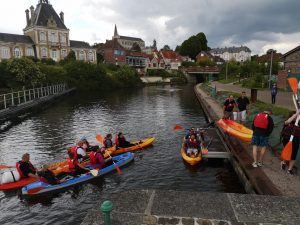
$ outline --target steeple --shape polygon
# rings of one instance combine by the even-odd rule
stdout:
[[[114,34],[113,39],[117,38],[121,38],[120,37],[118,34],[117,27],[115,23]]]

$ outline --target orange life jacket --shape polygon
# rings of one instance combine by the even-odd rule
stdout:
[[[97,157],[96,159],[97,152],[92,152],[89,154],[90,158],[90,163],[96,164],[97,162]]]
[[[254,126],[258,128],[267,129],[268,127],[269,122],[268,118],[268,114],[266,113],[260,113],[255,117],[254,122]]]

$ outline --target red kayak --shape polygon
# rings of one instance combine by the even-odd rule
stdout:
[[[37,178],[24,178],[16,182],[12,182],[4,184],[1,184],[0,186],[0,190],[8,190],[17,189],[27,185],[34,182],[38,180]]]

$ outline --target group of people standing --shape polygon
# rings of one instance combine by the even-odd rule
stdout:
[[[266,150],[269,145],[269,137],[273,131],[274,125],[273,118],[269,115],[273,114],[271,109],[267,109],[256,115],[253,120],[252,125],[253,135],[251,141],[253,148],[253,160],[252,166],[255,168],[263,166],[263,160]],[[287,169],[287,174],[294,175],[293,169],[300,144],[300,129],[296,123],[296,117],[300,114],[300,111],[292,112],[284,123],[280,137],[280,138],[284,147],[290,140],[291,135],[295,136],[292,141],[292,153],[291,158],[288,162],[284,161],[281,162],[281,169],[283,170]],[[243,124],[246,120],[246,117],[249,112],[249,100],[246,96],[246,92],[242,92],[241,96],[235,101],[231,94],[228,99],[226,99],[223,105],[223,109],[224,117],[222,118],[235,120]],[[274,83],[271,89],[272,104],[275,104],[277,92],[277,87]],[[237,118],[234,117],[234,111],[237,111]]]

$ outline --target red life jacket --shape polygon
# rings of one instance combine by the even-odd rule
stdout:
[[[16,168],[19,173],[21,178],[26,178],[26,177],[22,171],[20,167],[23,162],[21,161],[20,161],[16,163]],[[32,173],[36,173],[36,170],[33,165],[29,162],[28,163],[29,167]]]
[[[72,152],[74,155],[74,159],[77,159],[78,158],[77,153],[78,146],[73,146],[67,150],[69,151],[67,152]]]
[[[90,158],[90,163],[96,164],[97,162],[97,157],[96,159],[97,152],[92,152],[89,154]]]
[[[198,148],[199,146],[199,144],[196,139],[191,140],[193,139],[189,139],[189,145],[195,148]]]
[[[71,159],[69,158],[67,159],[70,172],[75,172],[76,165],[78,165],[78,163],[77,159]]]
[[[268,114],[266,113],[260,113],[255,117],[254,122],[254,126],[258,128],[267,129],[268,127],[269,120],[268,119]]]
[[[119,144],[119,139],[118,135],[116,135],[115,142],[116,146],[120,145]]]

